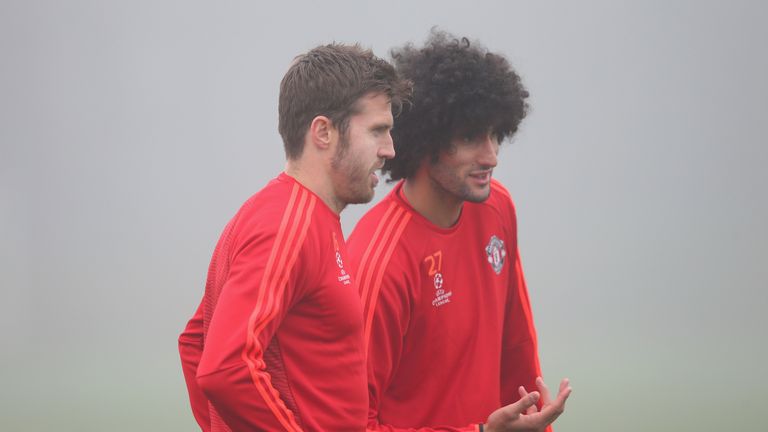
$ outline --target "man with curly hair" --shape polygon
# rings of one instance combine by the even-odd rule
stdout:
[[[414,82],[413,100],[395,121],[393,134],[396,157],[386,162],[383,169],[394,180],[400,180],[391,193],[360,220],[348,241],[351,263],[355,269],[364,310],[364,341],[368,356],[369,428],[374,430],[507,431],[544,431],[562,413],[571,389],[566,378],[562,381],[557,395],[552,399],[541,377],[534,325],[518,251],[515,210],[509,192],[492,177],[501,141],[514,135],[526,114],[528,93],[504,56],[491,53],[475,43],[436,30],[421,49],[410,45],[391,51],[399,75]]]

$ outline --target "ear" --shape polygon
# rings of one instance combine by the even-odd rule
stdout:
[[[326,150],[332,147],[338,136],[338,132],[330,119],[324,116],[317,116],[312,121],[309,128],[309,139],[310,143],[319,149]]]

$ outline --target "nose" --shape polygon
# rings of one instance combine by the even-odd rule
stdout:
[[[482,166],[492,168],[496,166],[498,161],[499,144],[497,138],[492,134],[486,134],[479,148],[478,163]]]
[[[380,145],[378,156],[385,159],[390,159],[394,158],[395,154],[394,146],[392,137],[391,137],[390,133],[387,133],[385,138],[381,146]]]

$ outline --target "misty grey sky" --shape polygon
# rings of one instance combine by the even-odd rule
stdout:
[[[323,42],[360,42],[385,58],[392,46],[423,41],[432,25],[479,41],[510,59],[530,89],[532,111],[513,141],[504,145],[495,176],[510,188],[518,208],[521,250],[535,315],[545,379],[553,386],[563,376],[571,377],[574,391],[557,431],[705,431],[766,429],[761,409],[765,405],[768,254],[768,149],[763,128],[768,111],[767,6],[757,1],[541,2],[503,1],[449,2],[329,2],[69,1],[0,1],[0,269],[1,281],[0,430],[59,431],[195,430],[176,352],[176,337],[200,300],[210,254],[221,230],[243,201],[283,169],[284,159],[277,127],[278,84],[293,56]],[[347,234],[368,206],[352,206],[341,217]],[[388,190],[380,186],[375,202]]]

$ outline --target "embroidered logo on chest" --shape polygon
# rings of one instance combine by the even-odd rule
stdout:
[[[334,249],[335,247],[335,262],[339,269],[338,281],[344,285],[351,285],[351,278],[349,274],[345,271],[343,262],[337,237],[335,231],[332,234]]]
[[[485,251],[487,255],[487,260],[497,275],[499,275],[503,267],[505,259],[507,253],[505,247],[504,242],[495,235],[492,235],[488,244],[485,248]]]
[[[442,251],[438,249],[438,251],[428,256],[423,260],[427,271],[427,275],[431,278],[435,291],[434,297],[431,304],[435,307],[439,307],[445,304],[450,303],[452,295],[452,291],[446,291],[444,284],[444,280],[442,272]]]

